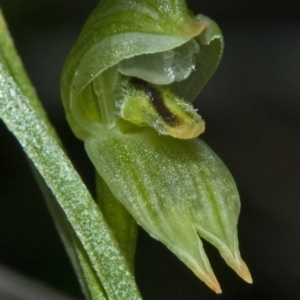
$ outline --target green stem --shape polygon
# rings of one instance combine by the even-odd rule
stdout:
[[[97,202],[105,218],[108,225],[112,231],[126,260],[131,271],[134,275],[134,259],[136,243],[137,233],[137,226],[136,222],[121,203],[116,199],[105,182],[96,171],[96,180]]]

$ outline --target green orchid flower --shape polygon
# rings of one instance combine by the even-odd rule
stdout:
[[[205,130],[204,121],[191,104],[218,66],[223,50],[223,38],[220,30],[215,22],[202,15],[193,16],[183,0],[102,0],[87,21],[66,62],[61,80],[63,101],[69,123],[76,136],[84,141],[87,153],[111,194],[110,201],[118,200],[134,218],[152,237],[161,241],[203,281],[218,294],[221,290],[204,250],[200,237],[206,240],[216,247],[226,262],[247,282],[251,282],[251,276],[239,253],[237,233],[237,225],[240,208],[239,196],[232,176],[217,155],[203,142],[196,137]]]

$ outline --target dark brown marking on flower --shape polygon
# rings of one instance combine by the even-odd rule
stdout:
[[[143,91],[154,109],[162,118],[166,124],[173,127],[178,126],[180,123],[177,117],[172,114],[166,106],[164,102],[164,100],[160,92],[147,82],[135,77],[131,77],[130,82],[131,85],[136,89]]]

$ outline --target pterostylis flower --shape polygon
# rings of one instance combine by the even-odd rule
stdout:
[[[95,167],[115,197],[123,204],[139,225],[163,243],[203,281],[217,293],[222,292],[204,251],[200,237],[217,247],[224,260],[246,281],[251,282],[251,276],[239,253],[237,234],[237,223],[240,207],[239,197],[234,181],[226,167],[211,149],[196,137],[204,131],[204,122],[191,103],[206,83],[217,67],[223,51],[223,36],[215,22],[202,15],[193,16],[183,0],[102,0],[88,19],[66,62],[62,78],[62,95],[68,120],[76,136],[84,141],[86,150]]]

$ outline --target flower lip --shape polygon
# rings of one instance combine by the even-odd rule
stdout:
[[[181,125],[180,124],[180,122],[178,118],[168,109],[163,100],[162,95],[159,91],[152,86],[146,82],[138,78],[134,77],[132,77],[129,82],[132,85],[137,89],[142,90],[145,94],[151,105],[160,116],[161,116],[165,123],[172,127]]]

